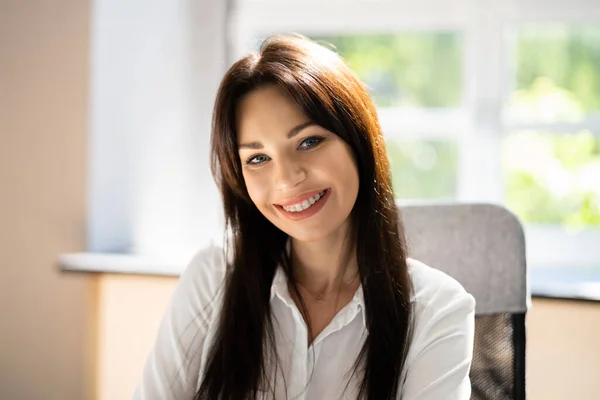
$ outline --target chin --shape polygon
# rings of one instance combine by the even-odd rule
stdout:
[[[323,231],[318,231],[320,232],[286,232],[290,237],[291,238],[299,242],[316,242],[322,239],[326,236]]]
[[[335,232],[342,228],[349,223],[349,215],[343,217],[343,212],[337,215],[325,214],[322,209],[319,213],[308,219],[297,221],[289,221],[279,215],[277,211],[262,214],[274,225],[294,240],[301,242],[316,242],[325,239]]]
[[[291,226],[278,227],[289,236],[296,241],[309,243],[312,242],[316,242],[328,238],[333,233],[337,231],[345,225],[343,221],[336,223],[330,220],[319,224],[313,224],[313,226],[308,226],[302,227],[298,226],[289,228]]]

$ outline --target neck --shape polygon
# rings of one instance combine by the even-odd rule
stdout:
[[[292,239],[291,255],[294,275],[297,282],[307,290],[313,293],[324,293],[338,291],[344,284],[354,280],[358,272],[355,243],[347,228],[345,231],[333,234],[321,240],[313,242],[303,242]]]

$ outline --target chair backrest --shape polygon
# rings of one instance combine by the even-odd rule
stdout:
[[[525,400],[525,316],[529,303],[526,267],[524,231],[517,217],[503,207],[489,204],[440,204],[406,205],[398,204],[404,224],[409,246],[409,256],[447,273],[461,283],[475,298],[477,303],[476,310],[475,337],[473,361],[470,374],[473,400]]]

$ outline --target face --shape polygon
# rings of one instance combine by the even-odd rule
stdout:
[[[279,87],[273,85],[260,88],[249,93],[242,100],[237,111],[237,118],[239,153],[245,182],[250,198],[262,214],[272,223],[293,238],[302,241],[316,241],[347,229],[350,225],[350,214],[357,198],[359,183],[358,172],[350,147],[338,136],[311,122],[297,106],[289,94]]]

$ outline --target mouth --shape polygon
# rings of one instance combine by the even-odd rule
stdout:
[[[328,188],[316,193],[309,197],[292,203],[287,203],[284,205],[275,204],[276,209],[287,218],[293,220],[301,220],[312,216],[322,209],[329,197],[331,190]]]

